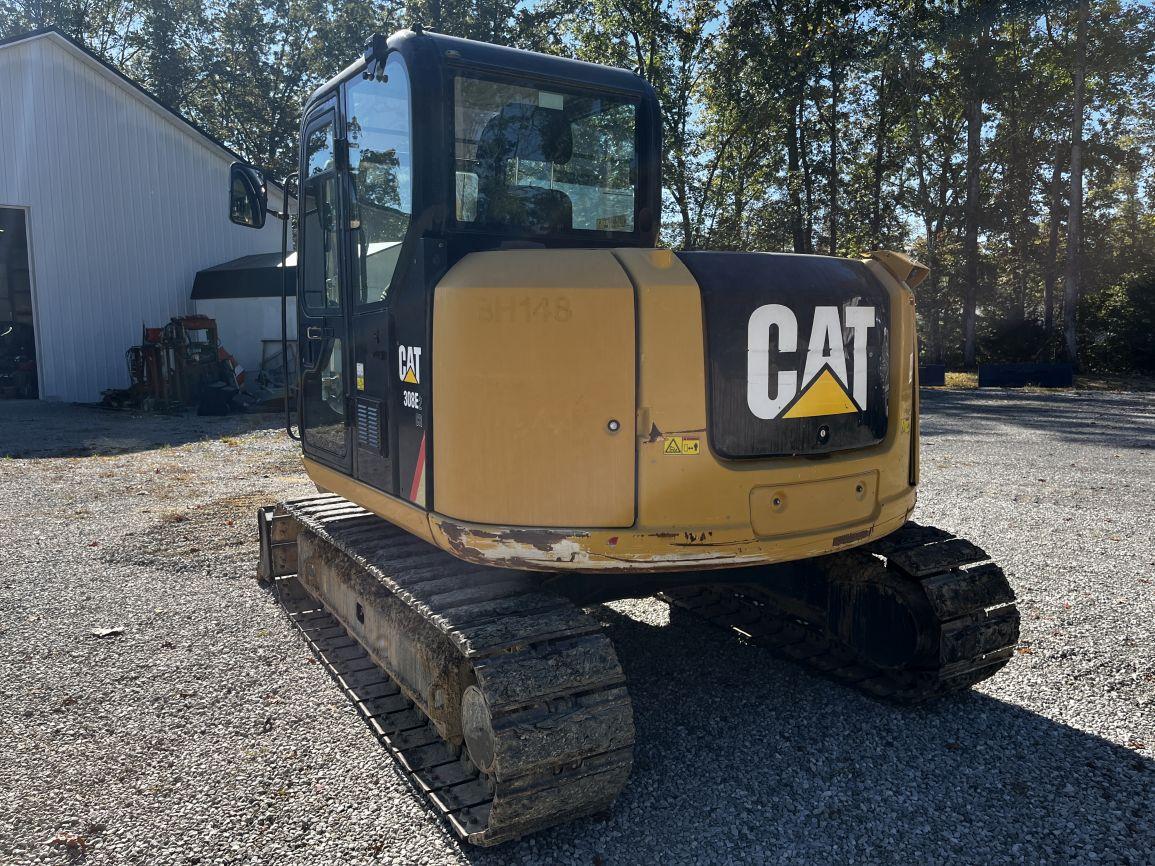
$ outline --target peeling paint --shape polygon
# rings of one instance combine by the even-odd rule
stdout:
[[[783,542],[711,528],[676,531],[636,529],[624,532],[595,529],[561,529],[472,525],[438,516],[431,524],[441,546],[458,557],[482,565],[540,571],[604,573],[655,572],[725,568],[773,563],[824,555],[869,539],[880,532],[885,533],[893,520],[883,525],[870,525],[834,538],[820,533]]]
[[[737,553],[738,545],[727,545],[730,550],[701,551],[702,544],[671,544],[669,551],[627,556],[614,556],[607,553],[592,553],[588,548],[589,533],[535,529],[475,530],[445,520],[440,525],[451,550],[460,557],[471,561],[532,569],[555,568],[560,565],[573,569],[602,570],[644,570],[655,571],[713,563],[724,562],[728,565],[754,564],[765,560],[763,555]],[[661,533],[642,537],[675,537],[676,533]],[[707,536],[703,534],[685,533],[688,537],[703,539]],[[621,539],[614,535],[606,544],[615,544]],[[700,549],[671,549],[692,547]]]
[[[673,546],[684,547],[693,547],[697,548],[706,547],[739,547],[750,544],[756,544],[758,540],[754,538],[744,539],[737,541],[721,541],[717,542],[700,540],[705,536],[700,536],[698,541],[682,542],[674,542]]]

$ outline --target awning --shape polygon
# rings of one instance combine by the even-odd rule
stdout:
[[[282,273],[280,252],[246,256],[199,271],[195,276],[191,298],[197,300],[232,298],[251,298],[280,297],[282,292],[281,279]],[[296,252],[290,252],[284,261],[288,268],[288,295],[295,296],[296,274]]]

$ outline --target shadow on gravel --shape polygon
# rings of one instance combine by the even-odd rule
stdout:
[[[260,490],[195,504],[177,501],[169,508],[159,507],[156,514],[141,520],[139,528],[125,534],[104,547],[101,552],[101,562],[152,569],[161,574],[176,578],[182,575],[255,575],[258,557],[257,510],[276,498]]]
[[[920,390],[922,418],[921,436],[958,435],[998,436],[1001,427],[1014,426],[1047,433],[1077,444],[1101,444],[1113,447],[1142,449],[1155,447],[1155,400],[1150,395],[1078,391],[1049,394],[1000,389],[965,391],[930,389]]]
[[[717,862],[843,862],[848,859],[891,862],[1079,861],[1092,852],[1108,862],[1143,862],[1155,842],[1155,763],[1135,752],[974,690],[918,709],[897,708],[863,697],[706,625],[680,621],[655,627],[602,607],[599,611],[629,678],[637,731],[634,772],[606,824],[585,820],[536,835],[536,851],[562,855],[566,851],[597,852],[592,862]],[[530,854],[528,839],[489,852],[463,846],[462,854],[475,864],[505,863]]]
[[[34,401],[0,401],[0,457],[31,459],[112,455],[149,451],[268,429],[280,430],[284,422],[279,413],[258,413],[218,417],[198,416],[192,411],[186,414],[141,413],[125,410],[109,410],[95,406]]]

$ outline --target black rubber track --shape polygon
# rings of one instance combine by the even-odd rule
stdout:
[[[914,664],[892,668],[874,664],[830,632],[824,623],[810,622],[781,608],[767,589],[753,584],[722,584],[671,590],[659,594],[660,598],[714,624],[732,630],[826,676],[875,697],[909,705],[965,689],[995,674],[1011,658],[1019,636],[1019,614],[1007,577],[979,547],[939,529],[910,522],[892,534],[861,549],[833,555],[815,561],[831,581],[874,580],[909,600],[920,622],[922,650]]]
[[[444,742],[431,722],[333,614],[311,596],[295,575],[276,580],[284,607],[322,661],[420,791],[461,837],[475,844],[493,845],[546,827],[607,810],[624,785],[631,771],[634,734],[632,710],[616,653],[597,621],[562,597],[541,592],[538,575],[467,564],[337,496],[321,496],[280,505],[306,531],[337,548],[440,631],[447,642],[468,664],[491,710],[498,758],[490,774],[478,772],[461,743]]]

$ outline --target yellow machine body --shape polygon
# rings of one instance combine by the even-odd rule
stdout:
[[[924,277],[926,269],[899,253],[873,253],[864,264],[889,294],[889,406],[885,437],[872,446],[828,454],[733,460],[717,456],[708,439],[705,327],[700,288],[686,266],[669,250],[628,248],[611,250],[509,250],[473,253],[456,264],[439,283],[434,294],[432,511],[391,496],[305,458],[312,480],[465,560],[492,565],[546,571],[697,570],[800,560],[864,544],[903,526],[915,506],[918,456],[914,302],[910,287]]]

